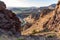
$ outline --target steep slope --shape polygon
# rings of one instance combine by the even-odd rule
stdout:
[[[36,12],[38,13],[33,13],[28,16],[29,17],[27,17],[23,19],[27,22],[26,23],[23,27],[23,30],[25,30],[29,28],[38,20],[40,16],[40,12]]]
[[[33,19],[31,14],[30,16],[29,16],[26,18],[24,18],[25,21],[32,24],[34,21],[34,17]]]
[[[32,24],[37,20],[38,20],[40,16],[40,12],[38,13],[34,13],[29,15],[28,17],[24,18],[25,21]]]
[[[49,12],[48,13],[48,9],[46,12],[41,13],[42,15],[41,16],[35,24],[34,24],[28,29],[22,32],[22,35],[27,35],[32,34],[33,31],[37,31],[38,32],[46,29],[47,31],[47,29],[51,31],[52,30],[54,30],[59,32],[60,28],[60,0],[59,0],[58,4],[57,4],[55,9],[53,11]],[[57,30],[57,29],[58,29],[59,30]]]
[[[3,30],[7,32],[9,31],[13,33],[19,32],[20,30],[20,26],[21,22],[20,22],[19,18],[17,18],[15,14],[10,10],[6,9],[6,6],[4,2],[0,1],[0,29],[2,29],[1,32]]]

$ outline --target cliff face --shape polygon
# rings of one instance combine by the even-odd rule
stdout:
[[[11,31],[12,33],[17,32],[21,31],[20,30],[20,25],[21,21],[20,23],[19,18],[17,18],[15,14],[10,10],[6,9],[6,6],[4,2],[0,1],[0,29],[7,31]]]
[[[29,16],[26,18],[24,18],[25,21],[32,24],[34,23],[34,17],[33,19],[31,14],[30,16]]]
[[[38,20],[40,16],[40,12],[36,12],[38,13],[33,13],[28,16],[29,17],[27,17],[23,19],[27,22],[26,23],[23,27],[23,30],[25,30],[29,28]]]
[[[54,11],[54,15],[49,19],[51,20],[49,20],[45,23],[43,27],[46,28],[50,29],[48,30],[52,30],[59,31],[60,29],[60,0],[56,6],[55,10]]]
[[[59,32],[60,28],[60,0],[59,0],[58,4],[57,4],[55,9],[51,11],[52,10],[48,10],[48,9],[43,11],[40,16],[40,17],[36,22],[35,24],[34,24],[28,29],[22,32],[23,35],[27,35],[32,34],[33,30],[39,32],[37,31],[42,31],[46,29],[47,30],[48,29],[50,31],[54,30],[58,32]]]

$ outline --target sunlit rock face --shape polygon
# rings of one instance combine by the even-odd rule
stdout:
[[[51,11],[47,10],[45,10],[41,13],[40,18],[34,23],[36,24],[33,24],[30,28],[25,31],[22,32],[23,35],[27,35],[32,34],[33,30],[34,31],[38,32],[47,30],[48,31],[54,31],[59,32],[60,30],[60,0],[59,0],[57,4],[55,9]]]
[[[20,32],[20,30],[21,24],[20,26],[21,22],[17,16],[16,18],[16,15],[10,10],[6,9],[6,6],[4,2],[0,1],[0,29],[2,29],[6,31],[10,31],[14,33],[16,32]]]
[[[51,19],[47,22],[46,23],[44,27],[48,28],[50,30],[54,30],[59,32],[60,28],[60,1],[58,1],[58,4],[57,4],[55,9],[53,13],[54,14],[52,18],[51,16]]]

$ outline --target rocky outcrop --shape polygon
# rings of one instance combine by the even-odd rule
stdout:
[[[58,32],[59,32],[60,28],[60,0],[59,0],[58,4],[57,4],[55,9],[51,11],[52,10],[44,10],[41,14],[40,18],[34,23],[36,24],[34,24],[28,29],[22,32],[23,35],[27,35],[32,34],[33,31],[38,32],[39,32],[44,30],[45,32],[45,29],[50,31],[54,30]]]
[[[0,29],[7,31],[7,32],[10,31],[13,33],[21,31],[20,30],[20,26],[21,22],[20,22],[19,18],[17,18],[15,14],[10,10],[6,9],[6,6],[4,2],[0,1]]]
[[[49,20],[45,23],[44,27],[49,29],[50,30],[54,30],[59,32],[60,28],[60,0],[56,6],[56,9],[54,11],[54,16],[49,19],[51,20]]]
[[[29,16],[23,19],[27,22],[33,24],[34,22],[34,17],[33,19],[31,14],[30,16]]]
[[[34,23],[36,24],[34,24],[29,28],[21,33],[23,34],[21,35],[27,35],[32,34],[33,30],[38,31],[42,31],[43,30],[43,26],[50,18],[50,16],[51,18],[53,14],[50,12],[45,14],[44,12],[46,11],[43,12],[41,13],[40,18]],[[48,16],[49,16],[49,17],[48,18]]]
[[[28,16],[29,17],[27,17],[23,19],[27,22],[26,23],[23,27],[23,31],[25,28],[25,30],[29,28],[38,20],[40,16],[40,12],[36,12],[38,13],[33,13]]]

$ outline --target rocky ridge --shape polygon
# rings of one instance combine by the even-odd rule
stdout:
[[[4,32],[12,32],[10,33],[15,34],[16,32],[20,32],[20,26],[21,22],[17,16],[10,10],[6,9],[6,6],[4,2],[0,1],[0,29],[3,29],[0,31],[5,30],[2,32],[6,31]]]
[[[36,22],[36,23],[31,26],[31,27],[21,33],[24,35],[27,35],[32,34],[33,30],[37,31],[37,32],[45,30],[45,29],[51,31],[53,30],[59,32],[60,28],[60,0],[59,0],[57,4],[55,9],[51,11],[49,10],[45,11],[44,9],[44,12],[41,13],[40,17]],[[48,11],[49,11],[49,12],[48,13]],[[57,31],[57,29],[58,29],[58,30]]]

